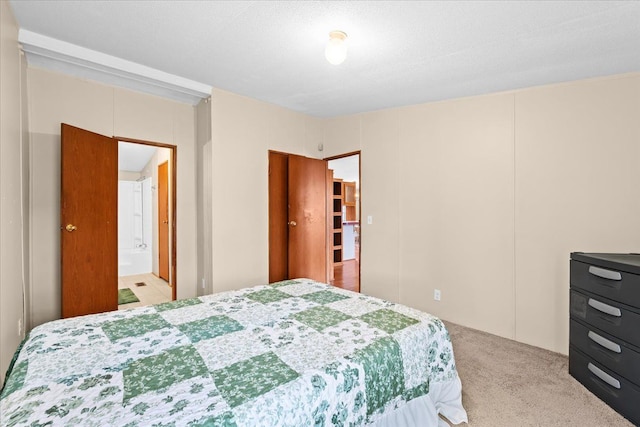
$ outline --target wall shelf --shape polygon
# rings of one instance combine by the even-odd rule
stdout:
[[[332,208],[333,220],[333,243],[332,247],[333,251],[333,262],[334,266],[341,265],[343,260],[342,241],[342,223],[343,193],[343,180],[335,178],[333,180],[333,204]]]

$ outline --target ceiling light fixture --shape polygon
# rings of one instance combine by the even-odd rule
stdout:
[[[335,30],[329,33],[329,40],[327,43],[325,51],[325,56],[328,62],[334,65],[338,65],[342,63],[346,59],[347,51],[347,34],[342,31]]]

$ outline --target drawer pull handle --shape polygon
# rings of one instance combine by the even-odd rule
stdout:
[[[621,313],[620,309],[601,302],[597,300],[590,298],[589,299],[587,304],[597,310],[610,315],[618,317],[621,317]]]
[[[616,389],[620,389],[620,382],[614,378],[591,363],[589,363],[588,366],[589,371],[591,372],[603,381]]]
[[[593,341],[605,348],[616,353],[621,353],[621,346],[607,339],[592,331],[588,331],[588,337]]]
[[[619,281],[622,280],[621,273],[614,271],[608,270],[593,266],[589,266],[588,272],[594,275],[606,279]]]

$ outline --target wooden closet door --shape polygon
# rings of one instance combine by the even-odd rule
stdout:
[[[289,278],[298,278],[303,277],[327,283],[327,190],[326,186],[328,165],[326,161],[294,155],[288,155],[288,198],[289,210],[288,227],[289,233],[288,262]]]
[[[330,264],[327,263],[329,250],[327,216],[328,203],[327,183],[331,180],[326,161],[307,158],[295,155],[269,151],[269,282],[304,277],[327,283],[330,278]]]
[[[288,223],[288,155],[283,153],[273,152],[269,152],[269,283],[285,280],[289,278],[288,271],[288,240],[289,236]]]

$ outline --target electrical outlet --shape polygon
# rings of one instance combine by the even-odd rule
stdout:
[[[201,281],[201,287],[204,291],[206,283],[204,278],[202,278]]]
[[[21,337],[22,337],[23,330],[22,319],[18,319],[18,336]]]
[[[439,301],[441,300],[441,291],[439,289],[435,289],[434,292],[434,300]]]

